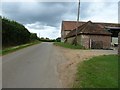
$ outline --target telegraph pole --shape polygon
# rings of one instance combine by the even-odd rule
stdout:
[[[39,39],[40,37],[40,31],[39,33]]]
[[[76,30],[76,36],[75,45],[77,45],[77,32],[79,25],[79,21],[80,9],[80,0],[79,0],[78,5],[78,10],[77,17]]]

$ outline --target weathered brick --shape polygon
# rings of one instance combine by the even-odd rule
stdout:
[[[106,36],[108,35],[104,36],[106,35],[78,35],[77,38],[77,43],[85,47],[85,48],[89,48],[88,49],[92,47],[91,44],[92,41],[97,42],[99,43],[99,45],[94,47],[94,48],[98,49],[101,48],[101,45],[102,43],[102,49],[103,48],[104,49],[110,49],[111,43],[111,36]],[[71,38],[67,38],[67,43],[68,43],[72,44],[74,39],[76,38],[74,37],[69,37]],[[101,43],[100,45],[100,42],[103,42]]]

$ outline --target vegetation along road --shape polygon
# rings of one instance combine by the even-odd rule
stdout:
[[[56,51],[55,47],[51,44],[53,43],[42,43],[40,44],[34,45],[26,48],[7,55],[4,55],[2,61],[3,59],[3,88],[60,88],[62,87],[61,82],[59,79],[58,73],[57,70],[57,65],[61,63],[64,58],[62,57],[60,52]]]

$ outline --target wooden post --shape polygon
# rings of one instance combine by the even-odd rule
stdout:
[[[120,33],[119,31],[118,38],[118,55],[120,55]]]
[[[77,45],[77,32],[79,25],[79,21],[80,9],[80,0],[79,0],[78,7],[77,19],[76,28],[76,36],[75,41],[75,45]]]

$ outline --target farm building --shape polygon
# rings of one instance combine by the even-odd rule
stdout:
[[[120,27],[105,27],[106,30],[112,33],[112,40],[111,45],[114,46],[118,46],[118,34],[120,31]]]
[[[62,21],[61,30],[61,42],[64,42],[65,40],[66,35],[71,31],[76,28],[76,23],[78,22],[74,21]],[[79,22],[79,26],[83,25],[85,22]]]
[[[117,31],[117,34],[119,30],[120,32],[120,29],[119,28],[115,29],[117,28],[113,28],[114,27],[118,27],[118,25],[119,24],[107,23],[97,23],[89,21],[87,22],[79,22],[79,27],[77,31],[78,36],[77,39],[77,43],[81,44],[87,48],[103,48],[107,49],[110,48],[111,44],[113,41],[113,39],[114,37],[118,39],[118,36],[115,36],[117,35],[112,33],[116,33],[112,31]],[[61,40],[63,43],[66,39],[67,42],[72,44],[72,42],[73,44],[75,40],[76,28],[76,22],[74,21],[64,21],[62,22],[61,35]],[[118,42],[117,39],[116,42]],[[112,27],[112,29],[110,28]]]
[[[105,48],[103,49],[109,49],[111,45],[111,36],[112,34],[110,32],[106,31],[100,26],[91,22],[92,21],[88,21],[88,22],[79,27],[78,26],[77,35],[77,43],[85,47],[86,48],[101,49]],[[76,29],[73,30],[69,33],[67,34],[66,38],[66,42],[71,43],[69,44],[73,44],[76,38],[75,36],[76,34]]]
[[[64,42],[65,40],[66,35],[71,31],[76,28],[76,23],[78,22],[74,21],[62,21],[61,30],[61,42]],[[93,22],[93,23],[98,25],[104,28],[107,27],[116,27],[120,26],[120,25],[119,25],[116,23],[103,23]],[[86,23],[87,22],[84,22],[80,21],[79,23],[79,27],[80,26]]]

